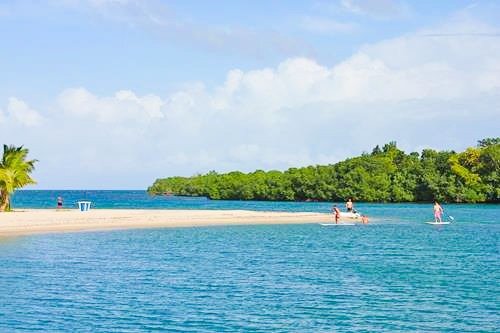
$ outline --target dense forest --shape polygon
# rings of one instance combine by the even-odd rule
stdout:
[[[169,194],[189,196],[203,196],[213,199],[306,201],[340,201],[350,197],[357,201],[376,202],[412,202],[437,200],[448,202],[491,202],[498,203],[500,199],[500,138],[489,138],[479,141],[477,146],[468,148],[464,152],[425,150],[420,153],[414,152],[407,154],[398,148],[395,142],[390,142],[382,147],[376,146],[371,153],[365,153],[358,157],[350,158],[332,165],[291,168],[283,172],[258,170],[251,173],[244,173],[236,171],[222,174],[213,171],[206,174],[189,177],[172,177],[156,180],[147,191],[152,194]]]

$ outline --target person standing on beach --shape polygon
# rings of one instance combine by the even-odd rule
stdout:
[[[437,201],[435,201],[433,206],[435,222],[438,223],[436,222],[442,223],[442,217],[443,209]]]
[[[336,206],[338,205],[334,205],[332,209],[332,214],[333,212],[335,218],[335,222],[337,225],[340,217],[340,211],[338,207]]]
[[[63,205],[63,201],[62,197],[59,196],[57,199],[57,209],[61,209]]]
[[[347,212],[353,212],[353,203],[351,199],[352,198],[349,198],[345,205],[347,210]]]

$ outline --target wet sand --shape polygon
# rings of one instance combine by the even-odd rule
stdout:
[[[270,224],[332,223],[333,219],[332,214],[327,214],[307,212],[271,212],[236,210],[143,210],[111,209],[97,209],[86,212],[81,212],[77,210],[27,209],[4,213],[0,213],[0,236],[13,236],[33,234],[63,232],[74,232],[147,228],[186,227],[236,225]]]

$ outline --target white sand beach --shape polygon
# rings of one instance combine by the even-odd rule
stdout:
[[[74,232],[108,230],[143,228],[186,227],[232,225],[267,224],[293,224],[327,222],[332,222],[333,216],[329,214],[306,212],[270,212],[239,210],[144,210],[110,209],[98,209],[82,212],[75,210],[31,209],[19,209],[12,212],[0,213],[0,237],[32,234],[62,232]]]

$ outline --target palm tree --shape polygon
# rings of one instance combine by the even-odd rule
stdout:
[[[30,184],[36,184],[35,180],[30,177],[30,173],[34,170],[34,165],[37,160],[27,160],[28,149],[21,147],[23,146],[17,147],[4,145],[3,157],[0,163],[0,211],[10,211],[11,208],[10,203],[10,197],[15,190]]]

